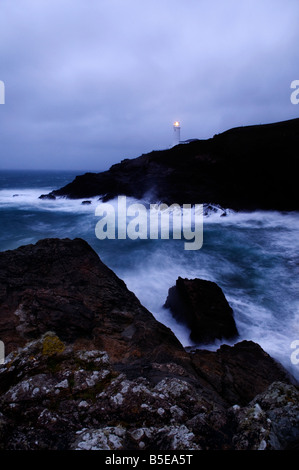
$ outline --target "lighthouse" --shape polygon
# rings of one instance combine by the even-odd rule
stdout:
[[[180,123],[177,121],[175,121],[173,125],[173,146],[178,145],[180,142]]]

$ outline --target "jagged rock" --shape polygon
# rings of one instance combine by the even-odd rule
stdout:
[[[252,403],[261,407],[264,411],[268,419],[271,423],[271,433],[270,437],[272,441],[272,446],[277,449],[299,449],[299,389],[292,384],[288,384],[284,382],[273,382],[265,392],[255,397]]]
[[[128,290],[124,282],[117,277],[109,268],[102,263],[98,256],[86,242],[81,239],[44,239],[33,245],[27,245],[11,251],[0,253],[0,338],[5,344],[6,354],[25,344],[29,340],[39,337],[51,329],[64,341],[69,343],[85,341],[89,348],[105,349],[113,362],[131,369],[133,374],[144,367],[149,371],[152,363],[174,363],[182,366],[181,371],[185,374],[192,374],[189,356],[169,328],[156,321],[152,314],[142,306],[134,294]],[[157,367],[152,373],[159,375]]]
[[[299,390],[288,378],[278,374],[271,361],[258,347],[241,344],[234,347],[222,347],[221,351],[188,353],[176,339],[169,329],[158,323],[115,274],[102,263],[94,251],[82,240],[62,240],[52,239],[0,254],[0,337],[7,345],[5,363],[0,366],[0,450],[162,450],[282,449],[297,446],[299,430]],[[267,389],[266,375],[269,382],[280,380]],[[261,372],[253,369],[254,359]],[[252,401],[248,401],[256,392],[260,393]],[[251,393],[245,395],[247,385]],[[242,377],[237,376],[244,369]]]
[[[7,357],[6,364],[0,367],[0,449],[14,450],[25,449],[91,449],[106,450],[129,449],[200,449],[199,437],[193,428],[186,425],[187,420],[202,413],[206,414],[219,409],[219,413],[225,413],[219,406],[203,397],[199,389],[184,378],[166,377],[155,383],[142,376],[131,379],[123,372],[116,371],[106,351],[92,350],[78,350],[74,344],[65,344],[65,348],[59,347],[57,352],[44,348],[44,344],[49,336],[57,343],[62,340],[49,332],[39,339],[30,342],[18,352],[14,351]],[[207,425],[206,429],[210,427],[210,435],[213,436],[213,428]]]
[[[247,407],[243,408],[236,406],[232,408],[236,425],[235,432],[232,439],[235,450],[274,450],[295,449],[299,449],[299,390],[292,385],[279,382],[273,382],[265,392],[257,396]]]
[[[124,436],[126,436],[126,430],[120,426],[112,427],[107,426],[107,427],[95,429],[85,428],[77,432],[77,437],[74,443],[72,443],[71,448],[73,450],[124,450]]]
[[[44,194],[39,197],[40,199],[51,200],[56,200],[56,196],[53,194]]]
[[[237,405],[228,408],[213,401],[213,394],[204,397],[203,389],[185,378],[165,377],[156,383],[141,376],[133,379],[115,369],[106,351],[77,349],[78,345],[64,343],[65,348],[44,348],[45,341],[50,337],[58,345],[62,340],[49,331],[39,339],[28,343],[24,348],[10,353],[4,365],[0,366],[0,450],[7,450],[173,450],[188,450],[283,449],[297,442],[299,431],[299,391],[294,385],[276,382],[244,407]]]
[[[238,333],[233,316],[233,312],[224,295],[220,287],[215,283],[210,281],[199,279],[183,279],[179,277],[176,282],[176,285],[169,289],[168,296],[165,303],[165,307],[170,309],[176,319],[186,324],[191,329],[190,338],[194,341],[200,343],[208,343],[218,339],[232,339],[236,337]]]
[[[192,360],[200,376],[228,403],[232,405],[237,404],[242,405],[246,405],[257,395],[265,391],[273,382],[280,381],[287,383],[293,380],[281,365],[272,358],[257,344],[251,341],[242,341],[231,347],[227,345],[222,345],[216,352],[205,350],[197,350],[192,353]]]

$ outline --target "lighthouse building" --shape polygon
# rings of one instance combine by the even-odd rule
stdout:
[[[177,121],[175,121],[173,125],[173,146],[178,145],[180,142],[180,123]]]

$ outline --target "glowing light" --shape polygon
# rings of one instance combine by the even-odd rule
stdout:
[[[177,127],[181,126],[180,125],[180,124],[177,120],[175,123],[174,121],[174,126]]]

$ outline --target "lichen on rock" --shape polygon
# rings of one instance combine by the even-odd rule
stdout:
[[[44,335],[42,343],[42,354],[47,356],[51,356],[53,355],[62,353],[64,351],[65,347],[64,343],[60,340],[58,336],[51,332],[49,332]]]

